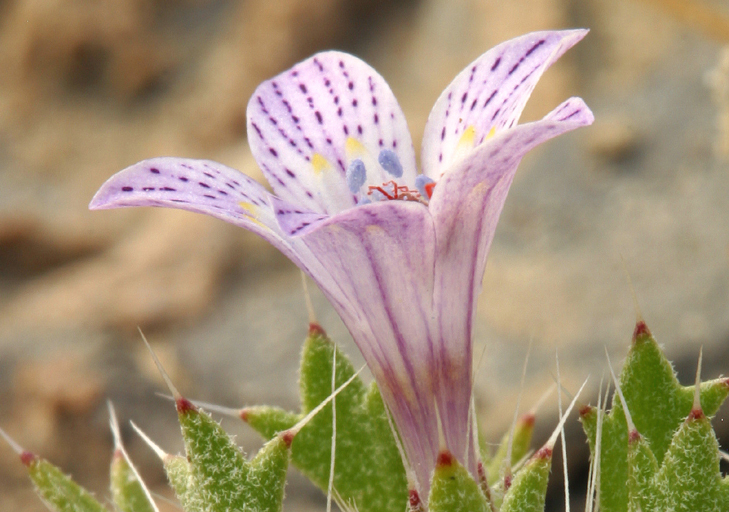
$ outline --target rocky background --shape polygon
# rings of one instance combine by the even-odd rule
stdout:
[[[210,158],[260,178],[245,141],[245,106],[256,84],[320,49],[339,48],[360,55],[384,75],[402,103],[417,146],[429,109],[444,86],[469,62],[498,42],[536,29],[591,27],[591,34],[545,75],[523,117],[538,118],[570,95],[582,95],[595,112],[596,124],[547,144],[525,158],[506,205],[487,268],[476,331],[477,355],[486,347],[476,380],[482,430],[495,441],[511,422],[525,351],[533,344],[522,404],[527,410],[556,376],[556,349],[567,389],[574,391],[589,374],[591,401],[605,367],[605,345],[618,365],[627,350],[636,312],[625,270],[630,274],[642,313],[686,383],[692,382],[699,348],[704,347],[704,377],[729,373],[729,46],[729,8],[723,0],[207,0],[0,0],[0,426],[27,448],[47,457],[104,497],[111,445],[105,401],[112,399],[124,424],[132,418],[169,452],[181,449],[173,407],[154,394],[164,389],[136,330],[141,326],[182,392],[191,397],[232,406],[266,402],[296,409],[296,369],[307,320],[298,270],[264,242],[225,223],[183,212],[149,209],[89,213],[86,205],[99,185],[116,171],[146,157],[165,155]],[[12,450],[0,444],[0,512],[44,511]],[[587,448],[576,420],[568,423],[573,505],[580,510],[587,464]],[[126,427],[129,449],[154,491],[169,497],[158,460]],[[362,359],[325,299],[312,291],[318,320],[357,362]],[[287,510],[322,510],[323,496],[294,473],[288,487]],[[537,424],[540,443],[557,422],[555,398],[543,405]],[[260,442],[244,425],[223,421],[250,453]],[[555,474],[549,510],[563,509],[559,474]],[[723,423],[726,410],[714,421],[727,447],[729,434]],[[161,509],[177,509],[160,499]]]

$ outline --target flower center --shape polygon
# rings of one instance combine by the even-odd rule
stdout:
[[[376,162],[369,154],[361,153],[355,158],[351,158],[346,173],[347,188],[355,195],[358,204],[367,204],[373,202],[387,200],[394,200],[417,201],[427,205],[432,195],[435,184],[433,180],[423,175],[418,175],[415,180],[415,188],[399,182],[395,179],[403,177],[403,168],[396,153],[388,149],[382,149],[379,154]],[[373,184],[368,179],[368,165],[372,167],[377,165],[389,175],[394,178],[378,184]],[[356,141],[348,142],[348,149],[363,150],[364,148]]]

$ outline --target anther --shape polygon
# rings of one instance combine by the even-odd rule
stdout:
[[[416,188],[422,197],[430,199],[434,185],[434,180],[423,174],[421,174],[415,177],[415,184]]]
[[[401,164],[397,155],[393,151],[388,149],[384,149],[379,153],[378,160],[383,169],[393,176],[397,178],[401,177],[403,174],[403,168]]]
[[[346,172],[346,177],[348,188],[353,194],[357,193],[366,181],[366,169],[364,163],[359,159],[354,159],[349,165]]]

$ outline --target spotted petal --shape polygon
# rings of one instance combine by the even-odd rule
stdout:
[[[431,216],[424,205],[412,202],[393,201],[357,207],[332,218],[300,238],[324,266],[331,271],[333,280],[342,288],[342,296],[323,286],[323,292],[345,306],[335,307],[350,331],[374,376],[398,427],[406,451],[422,485],[427,487],[437,454],[438,444],[436,416],[434,412],[432,371],[433,323],[432,307],[434,252],[434,228]]]
[[[257,88],[248,105],[248,134],[252,152],[277,196],[283,200],[313,212],[333,214],[355,205],[355,200],[346,183],[346,169],[357,158],[365,163],[368,184],[379,185],[390,178],[377,160],[383,149],[393,151],[403,168],[405,182],[413,183],[416,172],[415,159],[411,138],[402,112],[390,88],[381,76],[367,64],[348,54],[332,51],[315,55],[274,78],[263,83]]]
[[[436,180],[456,161],[496,132],[513,127],[517,122],[530,95],[543,72],[565,52],[585,36],[588,30],[555,31],[531,33],[500,44],[482,55],[460,73],[442,93],[430,113],[424,132],[421,162],[424,174]]]
[[[106,181],[95,195],[89,206],[91,210],[141,206],[169,207],[207,214],[255,232],[270,242],[298,264],[300,260],[292,251],[289,243],[284,238],[273,213],[270,202],[270,194],[257,182],[238,171],[213,161],[162,157],[142,161],[119,172]]]

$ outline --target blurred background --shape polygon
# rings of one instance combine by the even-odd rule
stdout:
[[[219,221],[178,211],[147,209],[89,212],[86,207],[95,190],[113,173],[144,158],[167,155],[214,159],[260,178],[245,141],[245,107],[255,85],[319,50],[337,47],[362,57],[386,77],[405,111],[417,150],[427,115],[438,94],[463,67],[497,42],[535,30],[588,26],[592,32],[543,77],[522,118],[537,119],[569,96],[581,95],[596,113],[595,124],[544,145],[524,159],[507,202],[487,266],[475,336],[477,354],[487,347],[476,377],[480,422],[487,439],[496,441],[510,423],[527,345],[534,343],[522,403],[527,410],[556,376],[555,351],[559,349],[562,378],[570,391],[591,375],[585,401],[592,401],[605,366],[604,345],[618,365],[628,349],[635,317],[634,302],[621,260],[631,276],[644,317],[686,383],[692,383],[699,349],[704,348],[704,377],[729,373],[729,30],[729,6],[725,0],[207,0],[0,0],[0,426],[29,450],[46,456],[104,499],[111,445],[105,401],[112,399],[124,426],[132,419],[170,453],[181,449],[174,408],[154,393],[165,391],[136,330],[141,326],[181,391],[190,397],[235,407],[262,402],[297,410],[297,358],[308,325],[298,270],[264,241]],[[44,510],[14,453],[0,444],[0,512]],[[577,420],[567,423],[574,506],[582,510],[588,454]],[[125,426],[128,448],[154,492],[169,496],[158,460]],[[358,363],[362,360],[341,323],[317,290],[312,290],[318,320]],[[294,473],[288,486],[286,510],[322,510],[324,497]],[[536,435],[540,444],[558,420],[554,397],[539,412]],[[255,434],[230,419],[223,422],[250,454],[260,444]],[[564,508],[558,471],[554,471],[550,511]],[[714,422],[726,446],[729,441],[722,411]],[[164,511],[177,508],[161,500]]]

